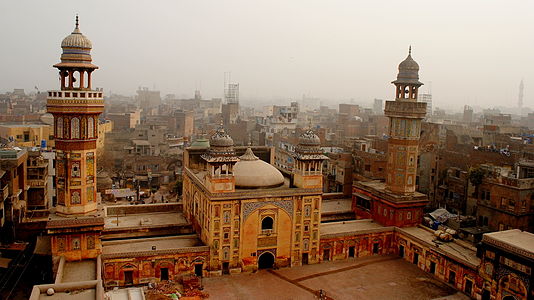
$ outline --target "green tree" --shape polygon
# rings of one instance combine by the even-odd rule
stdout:
[[[473,186],[478,187],[482,182],[486,174],[486,171],[482,168],[478,167],[474,168],[473,167],[469,169],[469,172],[468,177],[470,182]]]

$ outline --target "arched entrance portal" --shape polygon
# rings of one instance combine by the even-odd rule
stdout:
[[[518,300],[513,296],[511,296],[509,295],[502,298],[504,300]]]
[[[266,269],[271,268],[275,265],[274,264],[275,259],[272,253],[268,252],[264,252],[264,253],[260,255],[258,261],[258,265],[259,269]]]

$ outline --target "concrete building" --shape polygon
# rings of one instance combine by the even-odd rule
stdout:
[[[487,226],[492,230],[504,230],[517,228],[525,231],[534,232],[534,164],[529,161],[521,161],[516,166],[515,170],[506,169],[488,165],[480,167],[486,172],[481,184],[477,188],[478,193],[477,198],[477,217],[479,226]]]
[[[137,91],[136,99],[139,105],[142,110],[144,115],[152,115],[152,110],[156,108],[161,104],[161,100],[160,91],[156,91],[150,90],[145,87],[141,88],[141,86]]]
[[[376,99],[375,97],[373,104],[373,113],[379,115],[383,114],[383,100],[381,99]]]
[[[431,117],[433,113],[432,100],[432,94],[428,93],[422,93],[418,95],[418,100],[423,103],[426,103],[426,118],[430,118]]]
[[[3,196],[4,218],[14,223],[21,223],[25,217],[27,204],[27,192],[29,187],[27,181],[27,167],[26,162],[28,158],[28,153],[26,149],[22,149],[17,147],[11,148],[0,148],[0,173],[4,172],[3,176],[1,176],[3,189],[2,192]]]
[[[8,144],[13,142],[12,146],[25,147],[40,147],[42,140],[46,142],[47,146],[54,147],[53,131],[53,127],[46,124],[2,124],[0,127],[0,143]]]

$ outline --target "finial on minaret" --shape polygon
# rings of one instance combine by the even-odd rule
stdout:
[[[75,25],[77,29],[79,26],[79,18],[77,13],[76,15],[76,18]]]
[[[409,55],[411,55],[411,44],[409,47]]]

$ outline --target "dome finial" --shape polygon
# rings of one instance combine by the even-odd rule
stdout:
[[[411,44],[409,47],[409,55],[411,55]]]
[[[75,26],[77,30],[79,27],[79,19],[78,14],[76,14],[76,17]]]

